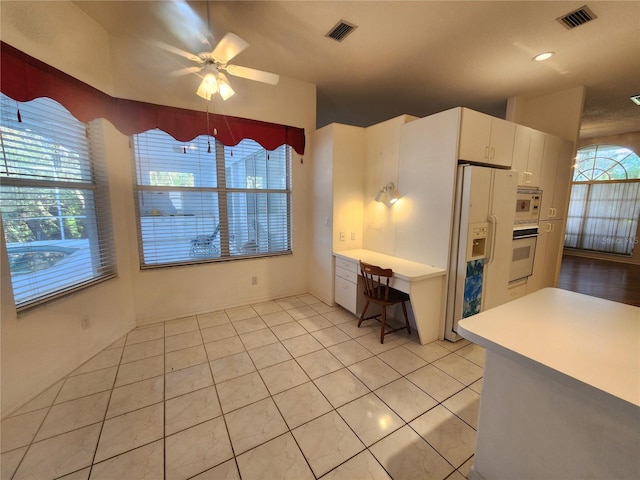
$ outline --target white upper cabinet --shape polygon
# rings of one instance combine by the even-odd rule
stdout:
[[[528,127],[520,125],[516,125],[513,153],[513,157],[512,170],[519,172],[518,181],[518,186],[536,187],[540,187],[540,182],[545,140],[546,134]]]
[[[542,191],[542,201],[540,215],[541,220],[561,218],[566,218],[567,203],[571,185],[571,176],[573,160],[573,152],[574,148],[572,142],[552,135],[546,135],[541,176],[540,187]]]
[[[554,200],[553,207],[556,218],[566,218],[568,209],[569,198],[572,184],[573,172],[573,166],[575,162],[575,152],[574,143],[568,140],[560,139],[560,143],[556,171],[556,181],[554,187]]]
[[[516,124],[469,109],[462,108],[461,130],[458,155],[458,159],[496,166],[511,167],[514,143]]]

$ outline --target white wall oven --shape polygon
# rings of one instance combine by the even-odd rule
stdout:
[[[509,282],[511,282],[531,276],[533,272],[534,259],[537,241],[539,234],[537,225],[533,226],[514,228],[512,242],[512,260],[510,265]]]
[[[509,282],[512,282],[526,278],[532,275],[537,241],[539,235],[539,219],[542,194],[542,190],[532,189],[518,189],[516,200],[514,225],[512,241],[512,260],[510,265]]]

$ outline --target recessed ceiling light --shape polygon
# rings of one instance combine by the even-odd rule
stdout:
[[[640,105],[640,95],[635,95],[630,97],[631,101],[635,103],[636,105]]]
[[[543,61],[548,59],[552,57],[555,53],[556,52],[546,52],[544,53],[539,54],[535,56],[534,56],[532,60],[537,61]]]

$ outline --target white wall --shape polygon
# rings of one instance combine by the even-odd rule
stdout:
[[[363,248],[390,255],[395,255],[396,227],[396,216],[404,207],[406,200],[402,198],[395,204],[389,207],[382,203],[375,201],[375,197],[381,188],[390,182],[394,183],[401,196],[406,196],[409,192],[399,184],[400,143],[401,131],[404,125],[418,118],[407,115],[402,115],[369,127],[365,129],[366,151],[366,162],[364,174],[364,239]]]
[[[306,292],[308,288],[308,259],[310,252],[309,196],[311,172],[309,159],[294,153],[292,165],[293,201],[293,255],[192,266],[139,271],[129,139],[103,120],[119,277],[18,316],[14,307],[4,241],[0,255],[2,274],[1,363],[2,417],[9,413],[129,331],[136,325]],[[0,3],[1,33],[3,41],[113,96],[124,96],[112,76],[109,62],[111,41],[107,33],[71,2],[4,2]],[[265,92],[266,86],[249,81],[236,85],[236,95],[223,105],[225,114],[301,127],[308,133],[315,128],[315,85],[282,77],[280,84]],[[142,101],[179,107],[204,110],[205,105],[195,94],[184,97],[181,92],[164,91],[161,96],[131,98]],[[91,328],[82,331],[80,318],[89,314]],[[258,285],[251,286],[251,276],[258,276]]]
[[[513,97],[508,99],[506,120],[520,124],[576,142],[578,138],[582,116],[586,91],[584,85],[575,88],[536,97]]]
[[[400,160],[399,186],[405,197],[398,204],[397,224],[395,231],[396,241],[395,256],[441,268],[448,268],[455,190],[455,181],[461,108],[454,108],[411,122],[403,127]]]
[[[128,162],[128,139],[120,134],[106,121],[100,120],[103,126],[105,155],[109,160],[107,167],[118,269],[118,277],[101,283],[19,315],[15,310],[6,250],[3,236],[2,251],[0,256],[2,273],[1,296],[2,303],[1,332],[1,363],[2,415],[7,414],[71,371],[135,327],[135,303],[131,286],[132,270],[128,266],[134,255],[135,245],[127,241],[131,228],[131,219],[122,213],[133,211],[130,170]],[[81,322],[85,315],[89,321],[89,328],[83,330]]]

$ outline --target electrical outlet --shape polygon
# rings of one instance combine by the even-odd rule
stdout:
[[[84,315],[81,319],[81,326],[84,331],[90,327],[89,317],[88,315]]]
[[[339,239],[340,241],[344,241],[345,239],[345,232],[339,232]]]
[[[351,232],[351,240],[354,241],[356,240],[356,234],[355,232]]]
[[[256,276],[253,276],[251,280],[252,284],[253,286],[254,284],[254,286],[258,284],[258,280]]]

